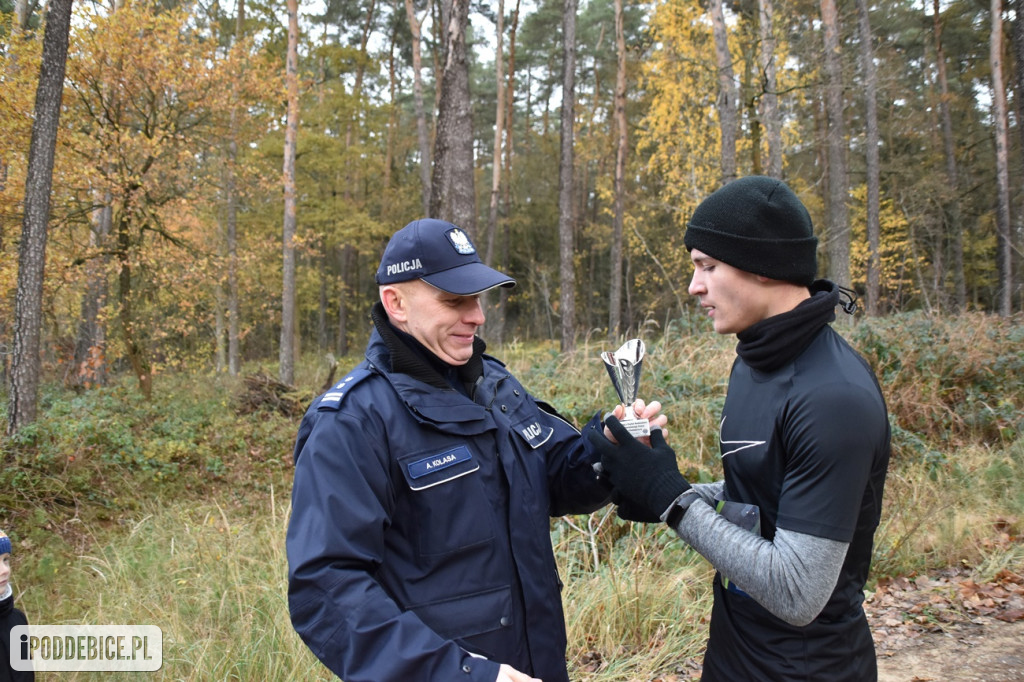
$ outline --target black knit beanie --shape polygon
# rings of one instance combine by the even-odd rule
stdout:
[[[695,210],[688,224],[683,242],[688,250],[697,249],[716,259],[739,269],[762,276],[809,286],[815,278],[817,267],[816,251],[817,243],[808,211],[792,190],[780,180],[763,176],[749,176],[730,182],[707,197]]]

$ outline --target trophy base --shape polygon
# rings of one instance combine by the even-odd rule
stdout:
[[[646,436],[650,436],[650,425],[648,421],[649,420],[633,418],[624,418],[619,420],[620,424],[635,438]]]

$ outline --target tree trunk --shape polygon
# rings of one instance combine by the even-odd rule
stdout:
[[[469,0],[454,0],[444,25],[445,51],[437,129],[431,190],[430,215],[452,222],[465,230],[472,239],[476,239],[476,217],[474,180],[472,110],[470,99],[468,59],[466,40]]]
[[[317,337],[317,349],[322,352],[329,349],[327,314],[328,300],[328,283],[329,273],[325,245],[321,243],[316,257],[318,269],[318,290]]]
[[[365,72],[365,65],[368,61],[367,56],[367,45],[374,23],[376,0],[370,0],[360,40],[359,53],[360,57],[356,62],[355,78],[352,93],[354,105],[346,125],[344,148],[347,152],[353,148],[361,112],[362,88]],[[349,163],[344,165],[343,172],[345,176],[343,195],[347,203],[352,199],[352,189],[362,185],[360,164],[355,163]]]
[[[215,368],[215,373],[220,374],[227,370],[226,324],[225,313],[227,306],[227,295],[223,282],[218,279],[214,284],[214,312]]]
[[[830,277],[839,284],[848,285],[850,281],[850,235],[847,200],[848,196],[848,180],[845,156],[846,140],[843,116],[843,97],[842,74],[840,62],[839,27],[835,0],[821,0],[821,12],[824,31],[824,43],[826,126],[828,181],[828,216],[827,237]]]
[[[765,174],[762,158],[762,122],[758,113],[760,93],[755,92],[754,75],[755,60],[752,54],[747,52],[747,46],[741,46],[743,75],[738,86],[738,101],[746,108],[746,114],[751,161],[752,174],[761,175]],[[737,116],[742,118],[742,113],[738,111]]]
[[[496,103],[495,114],[496,118],[493,142],[491,191],[489,201],[485,263],[489,266],[493,265],[497,229],[502,163],[502,143],[504,136],[505,93],[503,68],[504,0],[499,0],[497,16],[495,59]]]
[[[24,31],[28,30],[31,15],[38,5],[38,2],[30,2],[27,0],[14,0],[14,12],[15,16],[13,28],[17,31]]]
[[[412,38],[412,57],[414,104],[417,129],[417,136],[420,158],[421,203],[424,217],[430,217],[431,177],[430,147],[424,103],[422,78],[421,35],[422,19],[417,20],[412,0],[405,0],[405,5]]]
[[[515,48],[521,0],[516,0],[516,6],[512,14],[512,21],[509,33],[508,68],[504,99],[506,109],[504,119],[505,140],[503,162],[504,166],[503,181],[503,203],[506,211],[511,211],[511,184],[513,153],[513,124],[515,81]],[[498,289],[498,298],[495,318],[492,322],[490,334],[497,344],[503,344],[505,336],[507,302],[510,290],[504,286]],[[509,254],[510,226],[506,220],[501,229],[501,246],[500,269],[507,272],[509,268],[510,252]]]
[[[942,40],[942,25],[939,0],[933,0],[933,28],[936,47],[937,76],[940,88],[939,107],[948,185],[950,194],[945,206],[946,232],[951,240],[954,284],[954,302],[956,311],[963,311],[966,307],[967,299],[964,258],[963,235],[966,226],[962,223],[959,184],[959,175],[955,152],[955,141],[949,104],[950,97],[946,69],[944,46]]]
[[[226,233],[227,261],[227,332],[228,339],[227,358],[229,376],[237,376],[240,371],[240,309],[238,276],[239,262],[237,247],[237,197],[234,187],[234,171],[233,166],[237,158],[237,143],[233,138],[230,143],[229,162],[232,166],[229,176],[230,182],[227,206]],[[235,125],[235,112],[232,111],[232,125]]]
[[[296,228],[296,194],[295,165],[298,124],[298,86],[297,63],[298,21],[297,0],[287,0],[289,22],[285,80],[287,95],[287,123],[285,133],[283,171],[284,193],[283,242],[283,274],[279,377],[281,382],[290,385],[294,384],[296,269],[294,240]]]
[[[25,186],[24,213],[19,255],[13,353],[8,398],[8,416],[7,433],[12,435],[25,425],[34,421],[37,415],[40,374],[40,347],[44,269],[55,151],[60,115],[69,38],[72,0],[51,0],[47,14],[39,79],[37,88]]]
[[[715,45],[715,56],[718,75],[719,89],[716,108],[718,112],[721,132],[721,174],[720,184],[724,185],[736,178],[737,95],[731,56],[729,49],[723,9],[722,0],[710,0],[710,14]]]
[[[504,137],[505,96],[503,43],[504,39],[504,0],[499,0],[496,21],[495,73],[496,93],[495,123],[492,154],[492,173],[486,230],[486,243],[484,262],[489,266],[493,266],[498,232],[499,207],[501,196],[501,176],[503,159],[502,144]],[[488,330],[503,326],[498,318],[501,312],[500,292],[485,292],[481,299],[487,314]]]
[[[516,0],[516,7],[513,13],[512,23],[509,34],[507,92],[505,96],[506,112],[504,119],[505,124],[506,138],[504,157],[505,171],[503,175],[505,180],[504,203],[507,210],[511,202],[511,176],[514,145],[514,130],[513,126],[515,86],[516,40],[521,0]],[[507,292],[507,287],[502,289]],[[506,267],[508,263],[503,263]]]
[[[765,172],[768,176],[781,179],[783,155],[782,153],[781,118],[778,105],[777,82],[774,51],[776,47],[773,22],[773,0],[759,0],[759,8],[760,62],[763,81],[763,92],[761,98],[761,116],[766,132],[768,151],[768,164]]]
[[[112,222],[111,194],[107,191],[102,198],[102,208],[95,212],[95,224],[90,232],[90,247],[96,254],[86,263],[86,289],[81,300],[79,325],[75,348],[72,372],[68,383],[74,388],[86,389],[106,384],[105,325],[100,318],[100,312],[105,304],[107,295],[107,257],[102,255],[107,248]]]
[[[339,298],[338,321],[336,351],[339,357],[347,355],[349,351],[348,334],[348,313],[347,304],[351,288],[348,284],[351,276],[351,265],[355,255],[353,247],[349,244],[345,244],[338,250],[339,262]]]
[[[614,208],[613,231],[611,250],[611,277],[609,296],[609,315],[608,338],[611,342],[619,336],[621,328],[622,291],[623,285],[623,235],[625,196],[625,176],[628,148],[626,109],[626,49],[624,31],[623,0],[614,0],[615,22],[615,35],[617,59],[614,113],[617,146],[614,182]]]
[[[879,139],[877,108],[877,80],[874,59],[873,41],[868,4],[867,0],[857,0],[861,69],[865,91],[866,136],[867,214],[868,260],[866,278],[866,311],[868,315],[875,316],[879,314],[880,279],[880,184]]]
[[[397,85],[397,67],[396,62],[397,32],[398,26],[397,22],[392,25],[389,43],[388,58],[389,112],[387,128],[386,155],[384,166],[384,177],[383,186],[385,191],[389,193],[392,188],[392,168],[394,164],[395,151],[398,134],[400,104],[396,101]]]
[[[560,276],[561,352],[571,352],[575,347],[575,302],[573,194],[574,190],[574,149],[575,63],[576,59],[575,40],[577,0],[563,0],[563,68],[561,126],[561,152],[559,170],[559,215],[558,219]]]
[[[237,108],[232,107],[230,123],[230,134],[228,164],[227,216],[226,220],[227,226],[226,242],[227,250],[227,298],[228,374],[236,377],[240,372],[240,309],[238,275],[239,263],[237,248],[237,194],[235,190],[235,165],[237,161]],[[244,0],[238,0],[238,8],[236,18],[235,38],[236,44],[244,36]]]
[[[146,400],[152,399],[152,372],[144,341],[140,336],[140,331],[135,327],[134,316],[132,273],[131,221],[127,212],[130,202],[125,200],[125,214],[121,215],[117,222],[117,252],[119,260],[119,320],[127,359],[137,380],[140,392]]]
[[[1021,153],[1017,156],[1024,165],[1024,126],[1019,122],[1024,121],[1024,80],[1024,16],[1020,13],[1024,12],[1024,0],[1017,0],[1012,28],[1016,82],[1015,105],[1018,123],[1017,128],[1021,141]],[[1024,196],[1018,195],[1021,204],[1018,210],[1018,226],[1024,215]],[[1019,243],[1011,248],[1018,256],[1018,268],[1021,262],[1019,255],[1024,249],[1024,244]],[[1019,306],[1024,310],[1024,287],[1019,287]],[[1019,226],[1016,232],[1019,241],[1023,235]]]
[[[997,310],[1002,317],[1009,317],[1012,310],[1012,248],[1010,227],[1007,102],[1002,70],[1002,45],[1003,41],[1001,0],[991,0],[990,62],[992,83],[993,105],[992,113],[995,125],[996,175],[997,203],[996,210],[997,242],[997,264],[999,287]]]

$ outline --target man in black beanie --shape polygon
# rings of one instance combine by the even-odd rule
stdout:
[[[716,568],[713,606],[702,680],[817,680],[861,682],[878,679],[873,641],[862,606],[890,451],[890,434],[884,398],[871,368],[829,325],[840,302],[839,287],[827,280],[816,280],[816,242],[809,213],[790,188],[777,179],[755,176],[736,180],[707,197],[694,212],[684,238],[695,268],[689,287],[719,334],[736,334],[739,341],[719,430],[724,481],[690,485],[678,470],[675,453],[655,431],[649,448],[631,437],[612,416],[605,424],[619,446],[594,433],[592,439],[602,454],[603,473],[615,487],[621,518],[650,522],[664,521]]]

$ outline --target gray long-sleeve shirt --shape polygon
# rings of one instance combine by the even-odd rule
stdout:
[[[771,542],[729,521],[714,511],[715,498],[722,490],[725,482],[694,485],[692,489],[700,499],[693,500],[674,527],[678,535],[723,574],[775,616],[792,625],[801,626],[810,623],[824,608],[836,584],[849,544],[842,542],[778,528]]]

